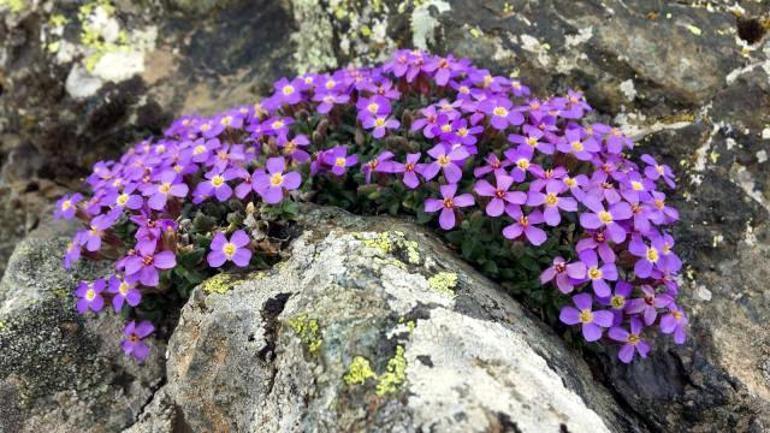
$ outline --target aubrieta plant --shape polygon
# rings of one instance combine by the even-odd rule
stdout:
[[[679,219],[660,188],[675,186],[672,170],[646,154],[637,162],[628,158],[635,144],[615,126],[581,121],[591,109],[580,91],[538,100],[523,83],[474,67],[468,60],[401,49],[386,64],[371,68],[349,68],[277,81],[273,95],[256,104],[235,108],[210,117],[188,116],[176,120],[159,139],[140,141],[117,161],[98,162],[87,181],[92,194],[64,196],[57,204],[56,217],[81,219],[85,224],[69,245],[63,265],[68,268],[81,257],[115,260],[113,274],[80,285],[75,292],[77,311],[97,315],[110,308],[127,319],[123,350],[141,362],[149,352],[145,339],[153,333],[152,320],[162,299],[175,292],[184,298],[194,286],[213,274],[269,266],[256,220],[270,214],[275,219],[291,219],[298,200],[334,205],[356,212],[412,215],[419,222],[435,221],[462,256],[548,317],[579,328],[585,341],[616,343],[621,362],[647,356],[653,331],[672,335],[675,343],[684,343],[688,317],[676,302],[681,261],[673,251],[674,239],[666,229]]]

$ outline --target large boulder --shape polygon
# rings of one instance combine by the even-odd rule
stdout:
[[[86,279],[104,275],[108,267],[103,262],[82,266],[72,273],[64,273],[61,264],[64,249],[73,231],[71,224],[46,223],[18,245],[8,264],[8,271],[0,283],[0,400],[0,431],[11,433],[58,432],[62,433],[81,432],[95,433],[117,431],[132,424],[162,383],[164,375],[162,364],[164,345],[160,343],[143,367],[124,357],[119,346],[123,325],[121,318],[109,313],[102,313],[98,319],[84,318],[75,312],[70,292],[80,278]]]
[[[169,343],[166,386],[130,433],[158,431],[159,426],[177,424],[193,432],[327,432],[350,431],[389,432],[477,432],[498,431],[525,432],[616,432],[647,431],[637,419],[618,405],[604,387],[596,383],[589,369],[568,350],[562,342],[494,284],[454,256],[436,237],[409,223],[388,218],[361,218],[334,209],[316,208],[305,213],[300,224],[307,229],[291,245],[289,257],[269,271],[243,275],[220,275],[200,286],[185,307]]]

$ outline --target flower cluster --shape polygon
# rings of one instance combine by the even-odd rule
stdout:
[[[509,246],[542,250],[548,241],[563,247],[539,276],[541,285],[553,285],[562,296],[561,323],[579,326],[586,341],[618,342],[620,360],[630,362],[637,353],[644,358],[650,349],[649,333],[655,329],[683,343],[688,318],[676,301],[678,286],[675,278],[682,265],[673,250],[675,240],[666,229],[679,219],[661,188],[676,186],[671,168],[644,154],[637,163],[628,157],[635,144],[615,126],[582,120],[593,110],[578,90],[540,100],[518,80],[496,75],[453,56],[443,57],[401,49],[386,64],[371,68],[349,68],[276,81],[273,94],[256,104],[238,107],[210,117],[184,116],[173,123],[162,137],[137,143],[117,161],[98,162],[87,181],[92,194],[66,196],[57,203],[56,217],[81,219],[85,224],[66,249],[65,266],[70,267],[82,256],[115,259],[113,275],[81,284],[75,292],[78,312],[100,312],[106,304],[130,317],[142,318],[142,298],[163,292],[179,278],[226,268],[249,268],[257,259],[255,241],[242,217],[232,217],[247,206],[279,206],[304,198],[339,193],[348,203],[360,196],[377,203],[389,191],[396,195],[390,208],[420,217],[438,213],[438,225],[445,230],[462,229],[473,215],[501,222],[498,235],[510,241]],[[149,353],[142,341],[153,331],[152,324],[131,322],[126,326],[125,352],[141,361]],[[214,221],[202,230],[194,224],[206,209],[221,209],[205,216]]]

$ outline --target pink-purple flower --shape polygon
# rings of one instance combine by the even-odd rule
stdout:
[[[229,261],[233,262],[237,267],[247,267],[252,257],[252,252],[248,247],[251,242],[251,240],[244,230],[237,230],[231,236],[229,240],[224,233],[218,232],[213,239],[210,246],[211,250],[206,258],[210,267],[220,267]]]
[[[425,202],[425,212],[432,213],[440,210],[439,223],[442,229],[449,230],[455,226],[456,222],[456,217],[455,213],[457,208],[472,206],[476,202],[471,194],[461,194],[456,196],[457,184],[449,184],[439,187],[443,199],[428,198]]]
[[[593,310],[593,299],[590,294],[584,293],[572,296],[574,307],[569,305],[562,307],[559,318],[564,323],[568,325],[581,325],[582,334],[586,341],[591,342],[599,340],[602,336],[605,328],[611,327],[613,323],[613,315],[610,311],[602,310]]]

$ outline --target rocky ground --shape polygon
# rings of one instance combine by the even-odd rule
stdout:
[[[0,0],[0,163],[0,272],[17,243],[40,224],[50,200],[66,188],[75,187],[92,162],[118,154],[128,142],[158,131],[173,117],[188,111],[208,112],[255,99],[277,76],[376,60],[395,46],[411,46],[466,56],[500,73],[515,72],[540,95],[576,87],[585,90],[598,118],[614,121],[636,137],[643,149],[662,156],[678,170],[681,188],[675,200],[684,221],[677,227],[678,249],[687,264],[683,287],[692,316],[692,337],[684,348],[662,347],[649,360],[624,367],[594,353],[586,360],[593,377],[579,367],[575,377],[595,379],[598,397],[590,397],[573,382],[564,385],[582,400],[610,430],[721,432],[726,431],[762,432],[770,429],[770,174],[770,11],[767,0],[725,1],[459,1],[425,0],[400,6],[399,2],[315,1],[175,0],[115,1],[114,8],[82,10],[75,3],[25,0]],[[153,383],[119,367],[107,368],[121,378],[113,383],[137,383],[109,401],[132,408],[123,421],[140,415],[132,403],[155,393],[149,407],[166,414],[170,423],[204,426],[217,420],[187,420],[187,410],[172,403],[192,390],[173,385],[174,377],[194,384],[195,360],[171,357],[166,368],[169,380],[159,393]],[[212,315],[238,292],[256,306],[270,290],[257,281],[222,297],[189,304],[183,314],[207,332],[215,332]],[[379,376],[394,353],[393,346],[377,349],[367,345],[334,349],[339,361],[355,352],[369,359]],[[299,351],[290,326],[280,325],[275,332],[282,350]],[[354,407],[345,406],[328,415],[351,426],[360,421]],[[620,424],[597,402],[609,397],[629,424]],[[241,412],[227,412],[233,431],[255,421]],[[0,361],[0,377],[28,377],[9,367],[4,345]],[[4,291],[24,288],[20,273],[8,272]],[[303,312],[303,296],[287,299],[286,314]],[[407,422],[416,425],[421,405],[410,397],[402,404],[415,410]],[[276,359],[288,370],[301,367],[276,350]],[[325,396],[339,400],[346,391],[338,383]],[[237,362],[230,371],[214,371],[223,380],[240,371]],[[305,415],[300,411],[272,421],[295,420]],[[208,399],[220,409],[233,410],[228,402]],[[503,419],[496,431],[517,431]],[[181,330],[169,343],[184,347]],[[454,308],[439,307],[436,315],[457,313]],[[88,328],[75,334],[96,339]],[[420,318],[411,338],[418,340]],[[381,333],[394,324],[382,322]],[[309,356],[308,365],[320,365]]]

